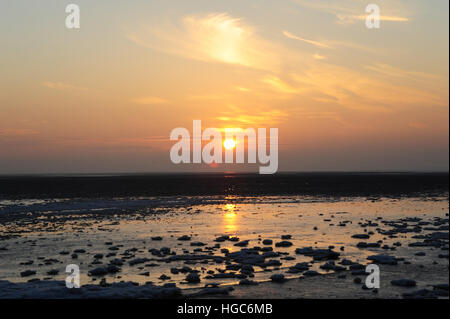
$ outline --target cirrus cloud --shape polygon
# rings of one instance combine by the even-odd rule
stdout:
[[[137,30],[126,35],[129,40],[139,45],[186,58],[210,62],[217,62],[237,65],[259,69],[268,70],[278,69],[280,64],[280,56],[271,52],[279,52],[282,48],[258,36],[254,28],[241,19],[232,17],[226,13],[212,13],[204,15],[190,15],[182,17],[179,23],[160,24],[142,27]]]
[[[306,0],[295,0],[295,2],[302,6],[334,15],[338,24],[352,24],[362,20],[366,20],[367,14],[365,11],[366,6],[370,3],[364,0],[343,0],[339,1],[331,0],[316,0],[312,1]],[[378,0],[376,4],[380,7],[380,21],[399,22],[405,22],[410,21],[411,9],[409,9],[412,5],[411,3],[405,4],[405,2],[400,0]]]

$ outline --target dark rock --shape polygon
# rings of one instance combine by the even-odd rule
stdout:
[[[186,281],[190,283],[196,283],[200,282],[200,276],[196,273],[191,273],[186,276]]]
[[[107,272],[110,273],[116,273],[121,271],[121,268],[115,265],[111,264],[112,265],[108,265],[106,268]]]
[[[205,246],[206,244],[202,242],[191,242],[190,245],[193,246]]]
[[[297,248],[295,253],[313,257],[314,260],[335,260],[339,258],[340,254],[329,249],[312,249],[311,247],[307,247],[302,249],[298,248]]]
[[[282,264],[280,261],[273,259],[271,261],[270,259],[267,263],[266,261],[263,266],[267,267],[276,266],[274,267],[279,266],[283,265]]]
[[[120,259],[115,258],[117,259],[112,259],[109,263],[112,265],[121,266],[123,265],[123,261]]]
[[[369,239],[370,237],[370,235],[366,234],[356,234],[351,236],[353,237],[351,238],[362,239]]]
[[[240,242],[239,242],[235,244],[234,245],[234,246],[243,247],[248,246],[249,242],[249,240],[245,240]]]
[[[273,282],[281,283],[285,282],[285,276],[282,274],[273,274],[270,278],[272,281]]]
[[[391,284],[395,286],[408,287],[415,287],[416,285],[416,281],[408,279],[401,279],[397,280],[393,280],[392,279]]]
[[[241,272],[252,273],[254,272],[254,268],[251,265],[247,264],[243,264],[245,265],[241,265]]]
[[[99,267],[89,271],[88,274],[91,276],[99,276],[106,275],[108,272],[106,268],[104,267]]]
[[[392,256],[387,255],[383,255],[379,254],[380,255],[376,255],[370,256],[366,259],[374,261],[376,263],[380,264],[397,265],[398,263],[396,258]]]
[[[300,263],[298,263],[294,266],[290,267],[288,271],[286,272],[291,273],[297,273],[301,272],[306,271],[310,268],[310,265],[308,263],[304,262]]]
[[[424,252],[419,252],[414,255],[418,256],[424,256],[427,254]]]
[[[27,277],[33,275],[37,274],[36,273],[36,271],[32,270],[27,270],[20,273],[21,278],[22,277]]]
[[[282,242],[278,242],[274,245],[277,247],[289,247],[293,245],[292,242],[286,241],[280,241]]]
[[[240,279],[239,285],[258,285],[258,282],[253,281],[248,279],[242,279],[241,281]]]
[[[146,262],[150,260],[147,258],[137,258],[135,259],[134,259],[128,262],[130,266],[133,266],[137,264],[141,264]]]
[[[316,271],[312,270],[307,270],[309,271],[306,271],[302,274],[305,276],[309,276],[309,277],[321,275]]]
[[[223,242],[229,239],[229,236],[224,235],[226,236],[221,236],[216,238],[215,241],[218,242]]]
[[[356,263],[348,259],[344,259],[339,263],[345,266],[348,266],[356,264]]]
[[[335,265],[335,262],[333,261],[329,261],[319,267],[322,269],[327,270],[339,271],[343,271],[347,269],[346,268],[341,266]]]
[[[171,251],[170,248],[166,247],[163,247],[159,250],[162,255],[166,255],[170,254]]]
[[[379,248],[380,246],[380,244],[378,243],[373,243],[359,242],[356,246],[359,248]]]

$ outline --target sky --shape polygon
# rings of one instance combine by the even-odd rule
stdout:
[[[202,128],[279,128],[279,171],[449,171],[449,3],[445,0],[364,1],[356,0],[171,0],[112,1],[100,0],[49,0],[35,1],[15,0],[2,4],[0,15],[0,174],[217,171],[257,171],[259,164],[219,164],[212,167],[205,164],[173,164],[168,154],[174,142],[169,139],[172,128],[183,127],[192,132],[193,120],[202,120]],[[65,8],[70,2],[80,6],[80,29],[67,29]],[[370,3],[378,4],[381,14],[380,29],[366,28],[366,6]]]

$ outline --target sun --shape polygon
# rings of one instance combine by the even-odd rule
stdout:
[[[233,139],[226,139],[223,144],[224,144],[225,149],[230,150],[235,148],[236,144],[235,140]]]

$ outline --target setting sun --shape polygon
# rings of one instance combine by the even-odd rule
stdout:
[[[228,139],[224,141],[224,145],[225,149],[230,150],[235,148],[236,144],[235,140],[233,139]]]

